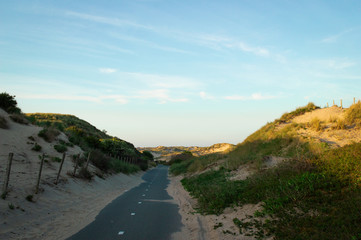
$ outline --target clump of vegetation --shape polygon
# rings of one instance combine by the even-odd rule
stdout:
[[[351,125],[352,124],[361,125],[361,102],[359,101],[358,103],[351,105],[349,109],[346,110],[345,119],[346,123]]]
[[[107,156],[102,152],[99,150],[95,150],[93,151],[92,151],[90,156],[90,160],[94,166],[95,166],[101,170],[105,172],[107,172],[110,168],[110,162],[111,158]]]
[[[115,158],[112,158],[110,162],[111,169],[117,173],[121,172],[127,174],[131,174],[139,171],[140,170],[141,170],[139,166],[134,164],[127,163]]]
[[[60,133],[60,131],[52,127],[48,127],[50,128],[45,128],[38,133],[38,136],[41,137],[48,142],[51,142],[55,140],[56,138]]]
[[[323,127],[322,124],[320,120],[321,119],[315,118],[313,118],[309,124],[309,125],[312,129],[316,131],[320,131],[324,129],[324,125]]]
[[[178,154],[175,155],[171,157],[171,160],[167,163],[170,165],[174,164],[175,163],[179,163],[186,160],[190,159],[194,156],[193,155],[190,151],[183,151],[182,153]]]
[[[282,115],[280,119],[276,120],[276,123],[285,123],[289,121],[295,117],[305,114],[306,112],[310,112],[316,109],[318,109],[320,108],[313,103],[311,101],[309,104],[304,107],[297,108],[296,110],[289,113],[286,113]]]
[[[10,117],[14,122],[21,124],[28,125],[29,123],[29,122],[26,118],[24,114],[21,114],[17,113],[15,114],[11,114]]]
[[[170,167],[170,173],[174,175],[179,175],[187,172],[190,165],[192,165],[193,162],[194,164],[194,158],[186,160],[176,163],[172,164]]]
[[[40,150],[41,152],[42,147],[37,143],[35,143],[35,144],[31,150],[39,152]]]
[[[336,122],[336,124],[331,127],[333,130],[342,130],[346,129],[346,125],[344,120],[340,119],[339,118]]]
[[[14,210],[15,208],[16,207],[12,204],[14,203],[9,203],[8,205],[9,209]]]
[[[27,201],[32,202],[33,202],[33,195],[27,195],[26,198]]]
[[[81,167],[77,175],[78,179],[79,178],[85,179],[90,181],[91,179],[92,181],[93,175],[88,169],[83,166],[84,167]]]
[[[35,138],[33,136],[29,136],[28,139],[32,141],[35,141]]]
[[[54,145],[54,148],[57,152],[62,153],[63,153],[67,151],[67,147],[66,146],[61,144],[56,144],[58,145]]]
[[[0,94],[0,108],[1,108],[7,112],[10,113],[15,113],[20,114],[21,112],[20,108],[17,107],[17,101],[15,100],[15,96],[13,96],[5,92],[1,93]]]
[[[8,129],[9,127],[5,118],[1,116],[0,117],[0,128],[4,129]]]
[[[61,162],[62,159],[58,157],[51,157],[51,160],[54,162]]]

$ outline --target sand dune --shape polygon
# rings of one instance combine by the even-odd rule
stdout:
[[[70,157],[75,154],[82,154],[83,152],[78,146],[68,147],[67,156],[63,168],[59,185],[54,184],[60,163],[51,160],[51,157],[59,157],[63,156],[55,150],[54,146],[58,140],[69,141],[64,134],[60,134],[54,142],[48,143],[37,135],[42,128],[31,125],[24,125],[13,122],[9,117],[7,113],[0,109],[0,115],[8,121],[9,129],[0,129],[0,185],[2,190],[5,175],[5,171],[9,152],[14,153],[9,185],[8,194],[5,200],[0,199],[0,239],[65,239],[78,231],[92,221],[101,209],[125,191],[142,183],[141,177],[143,173],[128,176],[123,174],[119,174],[106,177],[106,180],[96,177],[90,182],[84,180],[71,178],[66,173],[73,170],[73,163]],[[44,164],[39,194],[34,193],[40,162],[39,158],[43,153],[47,155],[47,160]],[[40,152],[31,150],[35,142],[42,147]],[[33,195],[33,202],[25,200],[28,195]],[[96,168],[90,164],[89,169],[94,172]],[[11,205],[15,209],[10,209]]]

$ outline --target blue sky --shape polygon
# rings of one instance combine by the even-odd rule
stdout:
[[[262,1],[248,0],[226,1],[177,1],[173,0],[85,1],[31,1],[3,1],[0,4],[0,89],[16,96],[19,105],[24,112],[45,112],[73,114],[114,135],[140,146],[177,145],[191,145],[206,146],[221,142],[240,143],[250,134],[268,122],[311,101],[322,107],[334,99],[338,103],[342,98],[346,107],[352,103],[353,97],[360,98],[361,88],[361,1],[344,1]]]

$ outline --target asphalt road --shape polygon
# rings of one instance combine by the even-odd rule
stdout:
[[[166,240],[170,239],[171,234],[180,230],[182,226],[181,217],[178,211],[180,207],[171,200],[173,200],[167,193],[166,188],[169,183],[168,174],[168,167],[160,165],[155,168],[145,173],[143,177],[145,182],[138,186],[124,193],[104,208],[99,214],[94,221],[77,233],[69,238],[69,240],[105,240],[109,239],[114,240]]]

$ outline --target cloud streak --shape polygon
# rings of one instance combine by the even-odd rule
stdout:
[[[238,95],[227,96],[223,98],[227,100],[236,100],[240,101],[253,100],[265,100],[278,98],[278,96],[267,95],[263,95],[260,93],[255,93],[250,96]]]
[[[109,74],[117,72],[117,69],[111,68],[99,68],[99,72],[102,73]]]
[[[148,30],[152,30],[154,29],[150,26],[139,24],[135,22],[132,21],[115,18],[110,18],[101,16],[93,15],[77,12],[72,11],[68,11],[64,13],[68,16],[77,18],[93,22],[121,27],[130,27],[144,29]]]

